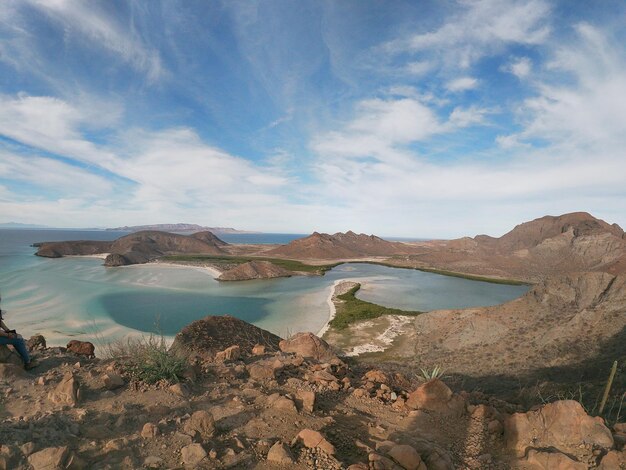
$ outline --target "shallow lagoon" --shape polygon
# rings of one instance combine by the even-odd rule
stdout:
[[[106,340],[135,331],[153,332],[157,330],[168,336],[173,335],[188,323],[209,314],[231,314],[281,335],[301,330],[319,331],[328,319],[329,311],[327,301],[332,284],[339,279],[355,279],[364,285],[357,297],[387,306],[410,310],[426,310],[492,305],[502,303],[522,295],[529,287],[493,284],[411,270],[359,263],[338,266],[321,277],[295,277],[282,279],[219,283],[204,269],[155,264],[117,268],[104,268],[101,259],[80,257],[57,259],[35,258],[31,242],[52,239],[50,232],[32,235],[0,234],[0,286],[9,325],[22,331],[25,336],[41,332],[54,344],[64,344],[69,336]],[[57,239],[108,237],[114,238],[120,234],[101,232],[72,232],[70,238],[67,233],[53,233]]]

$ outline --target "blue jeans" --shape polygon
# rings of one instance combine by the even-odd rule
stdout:
[[[22,358],[25,364],[27,364],[31,361],[26,346],[24,339],[21,337],[11,338],[0,336],[0,345],[12,345]]]

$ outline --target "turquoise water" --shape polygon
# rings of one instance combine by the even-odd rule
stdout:
[[[498,285],[409,270],[366,264],[348,264],[339,266],[321,277],[300,277],[219,284],[205,269],[152,264],[117,268],[104,268],[101,259],[81,257],[50,259],[33,256],[35,249],[30,246],[33,242],[49,240],[92,239],[113,239],[121,234],[112,232],[46,231],[41,230],[0,230],[0,286],[7,323],[25,336],[43,333],[51,344],[65,344],[70,337],[104,341],[130,333],[159,331],[168,336],[173,335],[187,324],[206,315],[231,314],[281,335],[304,330],[318,332],[326,322],[329,314],[327,301],[332,284],[339,279],[355,279],[363,283],[359,298],[392,307],[422,311],[445,308],[459,308],[499,304],[526,293],[527,287]]]

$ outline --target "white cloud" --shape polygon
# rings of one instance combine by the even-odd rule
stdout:
[[[405,68],[406,72],[412,75],[419,76],[425,75],[425,74],[433,69],[433,64],[429,62],[425,61],[413,61],[406,64]]]
[[[430,32],[415,34],[408,38],[399,39],[387,44],[386,49],[392,52],[432,53],[442,61],[444,66],[465,69],[487,54],[500,50],[504,46],[510,44],[534,45],[543,43],[551,32],[547,22],[550,10],[549,4],[543,0],[466,0],[458,2],[460,12],[454,15],[440,27]]]
[[[134,68],[146,74],[149,81],[153,82],[163,77],[166,73],[158,50],[150,47],[134,32],[131,25],[124,25],[101,9],[96,3],[79,0],[30,0],[23,5],[28,4],[46,14],[64,28],[65,40],[76,41],[90,40],[94,45],[104,48]],[[77,38],[74,33],[78,33]]]
[[[529,76],[532,70],[532,62],[530,58],[526,57],[519,57],[514,60],[502,69],[514,75],[520,79],[523,79]]]
[[[558,47],[548,65],[547,75],[536,83],[538,94],[525,100],[518,113],[524,129],[514,135],[515,139],[522,142],[541,138],[552,145],[567,146],[601,154],[611,150],[622,149],[626,142],[626,63],[622,46],[612,42],[598,30],[587,24],[580,24],[576,28],[578,38]]]
[[[476,88],[478,85],[478,80],[472,77],[461,77],[450,81],[446,83],[446,87],[449,91],[454,92],[460,92],[470,90]]]

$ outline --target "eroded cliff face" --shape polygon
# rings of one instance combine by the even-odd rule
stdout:
[[[388,351],[388,355],[407,358],[416,357],[425,365],[439,365],[448,371],[477,377],[499,375],[520,376],[539,369],[553,367],[575,367],[577,363],[591,367],[595,360],[607,365],[626,354],[619,346],[626,331],[626,275],[616,276],[600,272],[570,273],[542,281],[521,298],[498,306],[457,310],[443,310],[426,313],[417,317],[400,342]]]

